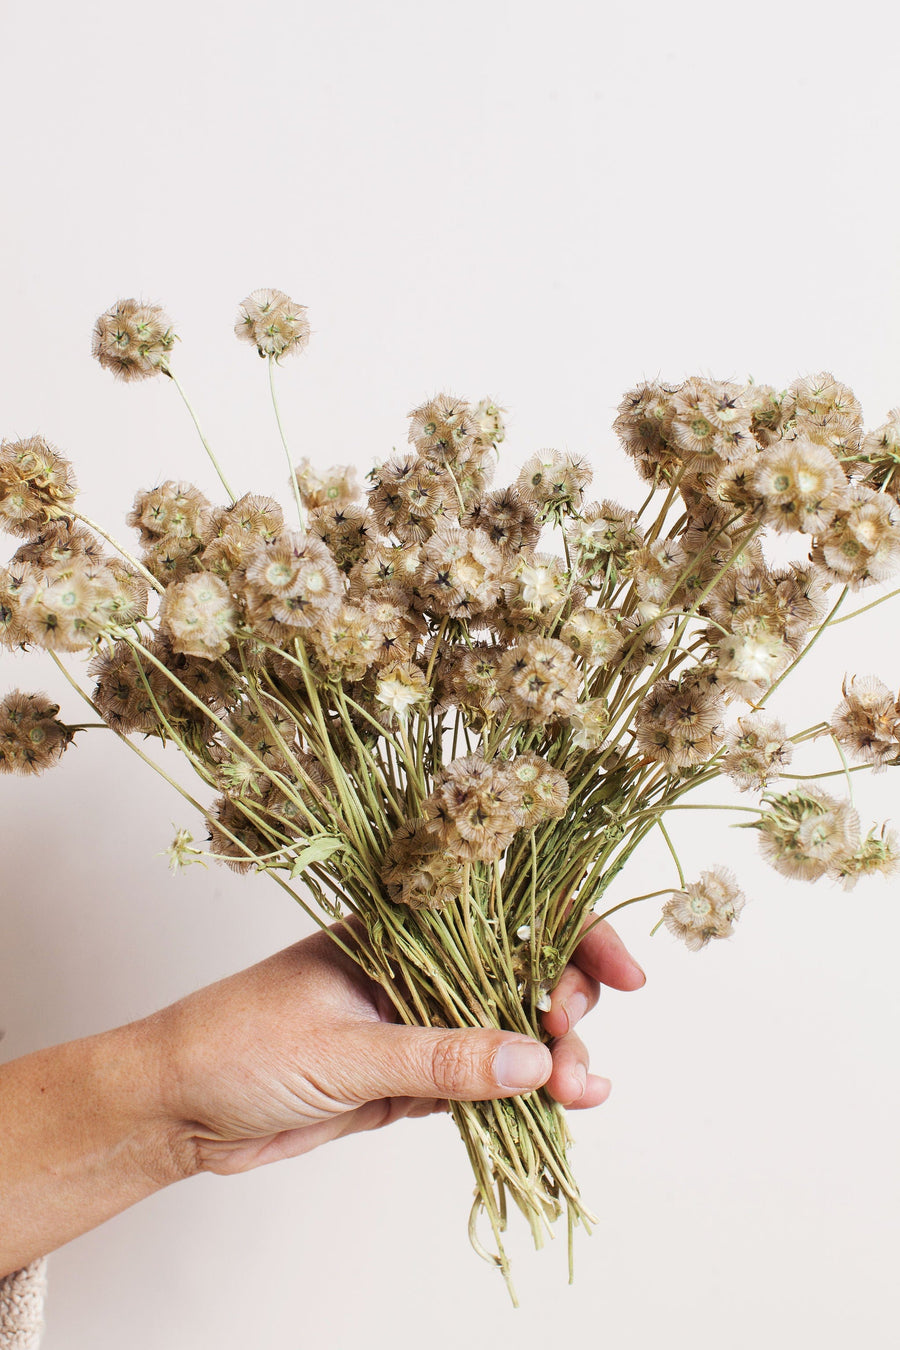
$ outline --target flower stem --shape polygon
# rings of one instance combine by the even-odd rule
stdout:
[[[656,822],[658,827],[664,838],[675,863],[682,889],[685,887],[685,876],[677,853],[670,837],[661,817]]]
[[[122,546],[114,537],[109,534],[98,524],[80,512],[73,512],[73,517],[101,536],[128,562],[143,576],[150,586],[160,594],[164,594],[165,588],[151,572],[137,559]]]
[[[167,363],[162,363],[160,367],[176,387],[191,417],[206,452],[216,472],[232,503],[236,502],[236,497],[224,475],[220,465],[202,430],[198,417],[182,385]]]
[[[629,905],[667,894],[672,894],[673,888],[669,887],[652,892],[629,898],[616,904],[597,917],[596,923],[598,923],[609,918],[609,916]],[[684,886],[684,880],[682,876],[682,886]]]
[[[846,781],[848,790],[848,795],[851,806],[853,805],[853,787],[852,780],[850,776],[850,768],[843,750],[837,737],[833,733],[831,738],[841,760],[842,768]]]
[[[850,767],[818,773],[802,774],[780,773],[778,778],[794,781],[816,780],[824,778],[835,777],[873,769],[872,765],[867,763]]]
[[[889,592],[875,600],[837,619],[828,618],[822,626],[828,625],[832,627],[855,618],[881,604],[888,600],[900,595],[900,587]]]
[[[279,410],[274,381],[274,372],[275,358],[270,353],[267,359],[269,390],[281,441],[286,457],[301,530],[305,528],[303,508],[296,471],[288,446]]]

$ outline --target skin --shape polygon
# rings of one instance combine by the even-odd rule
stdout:
[[[542,1017],[552,1048],[500,1031],[408,1028],[397,1023],[386,995],[324,934],[316,934],[249,968],[194,993],[143,1020],[95,1036],[43,1050],[0,1067],[0,1276],[13,1272],[166,1186],[202,1171],[229,1175],[300,1154],[343,1135],[446,1109],[446,1101],[502,1098],[546,1084],[551,1095],[570,1108],[595,1107],[609,1096],[609,1080],[590,1073],[587,1049],[573,1028],[598,999],[601,983],[622,990],[639,989],[646,979],[611,927],[603,922],[585,935]]]

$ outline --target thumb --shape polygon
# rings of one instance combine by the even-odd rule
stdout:
[[[474,1029],[434,1029],[410,1027],[382,1022],[364,1030],[358,1039],[360,1087],[364,1091],[363,1101],[389,1097],[405,1097],[477,1101],[505,1097],[536,1089],[548,1080],[553,1066],[549,1048],[532,1038],[502,1031]]]

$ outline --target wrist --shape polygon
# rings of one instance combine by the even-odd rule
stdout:
[[[103,1106],[109,1124],[109,1141],[120,1155],[124,1167],[154,1190],[161,1189],[191,1174],[193,1170],[185,1143],[184,1124],[171,1109],[169,1050],[157,1019],[152,1017],[122,1027],[95,1039],[98,1043],[95,1049],[97,1099]]]
[[[14,1270],[87,1231],[183,1175],[159,1089],[158,1056],[152,1040],[139,1023],[36,1052],[0,1066],[0,1188],[4,1220],[0,1225],[0,1271]]]
[[[192,1124],[181,1109],[180,1072],[177,1050],[177,1038],[164,1010],[120,1029],[124,1039],[123,1052],[129,1086],[124,1097],[121,1085],[113,1090],[126,1111],[123,1126],[130,1138],[135,1162],[159,1189],[195,1174],[198,1170]]]

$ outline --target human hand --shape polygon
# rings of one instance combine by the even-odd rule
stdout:
[[[553,1039],[552,1050],[529,1038],[502,1031],[414,1028],[398,1024],[388,997],[324,932],[307,938],[256,965],[190,995],[140,1024],[155,1046],[176,1166],[183,1176],[203,1170],[227,1175],[302,1153],[337,1137],[442,1109],[447,1099],[476,1100],[505,1097],[542,1086],[566,1106],[589,1107],[604,1101],[609,1091],[608,1080],[588,1074],[588,1051],[572,1028],[598,999],[601,982],[624,991],[642,986],[645,977],[609,924],[600,923],[585,936],[555,990],[542,1024]]]

